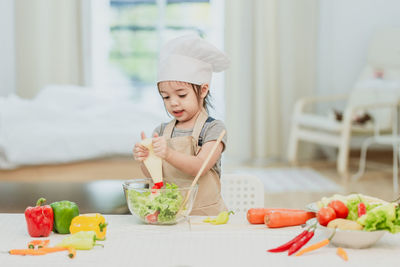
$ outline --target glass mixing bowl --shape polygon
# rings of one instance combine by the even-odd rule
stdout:
[[[150,224],[162,225],[175,224],[187,218],[192,210],[193,204],[197,193],[198,187],[196,184],[193,188],[186,203],[181,207],[184,200],[191,187],[179,187],[174,184],[167,184],[161,189],[151,189],[153,185],[153,181],[149,178],[144,179],[136,179],[125,181],[123,187],[128,207],[132,215],[134,215],[145,223]]]

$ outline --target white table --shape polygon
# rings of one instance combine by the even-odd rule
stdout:
[[[69,259],[66,252],[59,252],[42,256],[16,256],[5,253],[0,253],[0,266],[89,266],[199,266],[297,266],[324,266],[375,266],[379,265],[383,267],[398,266],[400,249],[400,235],[385,234],[383,238],[372,248],[359,250],[351,249],[346,249],[350,260],[346,262],[336,255],[336,248],[331,245],[300,257],[288,257],[286,253],[267,253],[266,249],[274,247],[286,242],[301,231],[300,227],[293,227],[277,229],[269,229],[262,225],[249,225],[242,216],[233,216],[227,225],[210,225],[202,222],[203,217],[192,217],[190,225],[186,222],[171,226],[158,226],[142,224],[130,215],[105,215],[106,219],[109,223],[107,230],[107,240],[103,242],[105,248],[97,247],[89,251],[77,251],[76,259]],[[25,248],[28,242],[32,239],[27,232],[25,219],[23,214],[0,214],[0,251],[4,252],[16,248]],[[56,244],[66,236],[52,233],[49,238],[51,246]],[[309,244],[316,242],[324,238],[321,232],[317,232]]]

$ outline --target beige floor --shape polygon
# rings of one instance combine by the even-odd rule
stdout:
[[[15,182],[39,181],[43,182],[47,181],[76,182],[109,179],[125,180],[135,178],[144,177],[137,163],[132,158],[118,158],[116,159],[105,159],[58,165],[51,165],[43,166],[25,167],[14,170],[0,170],[0,181],[17,181]],[[392,192],[392,173],[391,158],[390,154],[385,154],[374,157],[380,161],[379,164],[371,162],[368,164],[368,168],[364,176],[358,181],[354,183],[344,183],[344,179],[337,174],[336,169],[335,162],[320,161],[306,162],[299,165],[310,167],[339,184],[343,185],[344,191],[331,193],[342,193],[357,192],[374,196],[387,200],[393,200],[395,197]],[[313,193],[287,192],[289,193],[269,194],[265,194],[265,207],[272,207],[301,208],[308,203],[315,201],[328,194],[327,192],[319,193]],[[350,167],[351,173],[355,173],[358,167],[358,156],[353,156],[350,161]],[[283,163],[279,164],[274,164],[268,167],[289,167],[288,164]],[[224,170],[233,170],[235,166],[224,166]]]

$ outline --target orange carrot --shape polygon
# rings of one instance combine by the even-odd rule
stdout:
[[[319,242],[311,245],[299,251],[296,255],[296,256],[300,256],[304,254],[305,253],[313,251],[325,246],[328,245],[334,236],[336,232],[336,227],[330,237]]]
[[[34,246],[38,246],[38,248],[46,247],[49,244],[50,240],[48,239],[44,240],[33,240],[28,243],[28,248],[33,249],[36,247]]]
[[[309,212],[301,210],[288,210],[284,211],[267,211],[267,212],[264,219],[265,224],[270,228],[276,228],[283,227],[300,225],[305,223],[310,219],[315,217],[315,213],[313,212]]]
[[[268,211],[273,211],[292,212],[305,212],[302,210],[291,209],[279,208],[252,208],[247,211],[247,220],[252,224],[262,224],[264,223],[265,215],[266,215]]]
[[[339,247],[337,249],[337,255],[341,257],[342,258],[344,258],[342,259],[346,261],[348,260],[348,256],[346,252],[343,248]]]
[[[59,247],[55,246],[57,247],[45,247],[37,250],[45,251],[47,253],[51,253],[61,251],[68,250],[68,248],[64,247]]]
[[[14,249],[9,251],[10,254],[13,255],[44,255],[50,253],[67,250],[67,248],[63,247],[42,247],[44,248],[34,249]]]
[[[43,251],[40,249],[13,249],[9,251],[9,254],[14,255],[44,255],[48,252]]]
[[[71,247],[68,247],[69,254],[68,255],[71,259],[75,257],[76,256],[76,252],[75,248]]]
[[[296,256],[300,256],[304,254],[305,253],[310,252],[314,250],[316,250],[329,244],[329,239],[325,239],[317,243],[311,245],[299,251],[296,255]]]

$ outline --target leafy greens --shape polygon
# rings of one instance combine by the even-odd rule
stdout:
[[[154,197],[150,191],[140,192],[134,189],[128,190],[129,199],[131,208],[133,209],[134,213],[143,219],[149,214],[153,214],[158,211],[158,222],[163,223],[175,223],[176,219],[176,215],[178,211],[183,200],[182,196],[180,193],[177,185],[167,183],[165,189],[160,191],[160,193]]]

